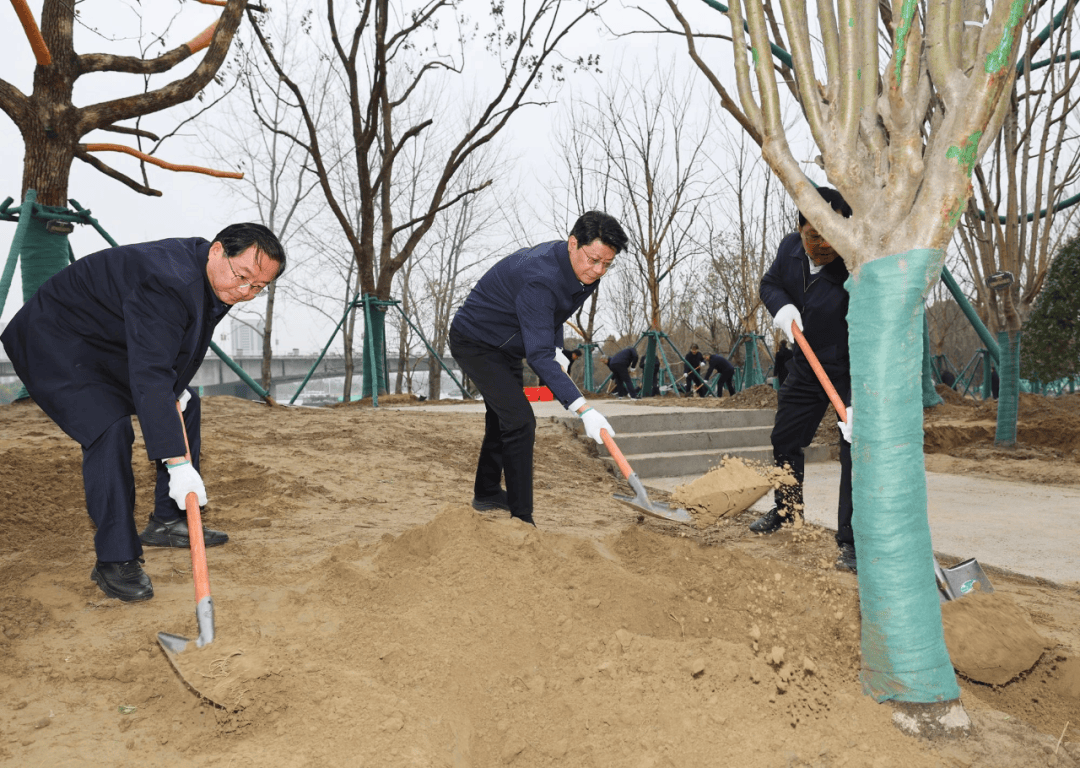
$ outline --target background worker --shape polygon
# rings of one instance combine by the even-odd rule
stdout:
[[[786,338],[780,340],[780,343],[774,355],[774,374],[777,379],[779,387],[782,387],[787,376],[787,367],[793,355],[792,349],[788,344]]]
[[[801,518],[803,505],[804,449],[810,443],[830,403],[828,397],[790,331],[792,322],[801,330],[845,405],[850,406],[851,386],[847,320],[848,294],[843,285],[849,274],[842,258],[800,212],[798,231],[782,239],[775,260],[761,280],[760,295],[776,325],[792,346],[793,354],[779,398],[771,439],[776,466],[789,466],[797,484],[776,489],[774,508],[750,525],[752,532],[767,534],[778,530],[784,522]],[[840,445],[841,475],[836,539],[839,549],[837,568],[856,571],[856,558],[852,525],[850,414],[848,423],[840,425],[843,436]],[[841,216],[850,217],[853,211],[837,190],[819,187],[818,192]]]
[[[716,392],[718,397],[722,397],[722,389],[726,387],[730,397],[735,395],[733,380],[735,369],[731,362],[720,353],[712,353],[708,359],[709,366],[704,378],[704,382],[709,382],[715,372],[720,374],[716,383]],[[698,391],[700,396],[704,397],[709,395],[709,388],[703,384]]]
[[[584,353],[582,348],[579,347],[572,350],[565,351],[565,355],[568,361],[566,369],[566,373],[572,376],[572,371],[574,363],[579,359],[583,357]]]
[[[700,370],[705,360],[704,356],[701,352],[698,344],[695,343],[690,346],[689,353],[685,356],[684,371],[684,376],[685,380],[682,386],[682,391],[688,395],[694,388],[699,387],[704,383],[700,375]]]
[[[112,248],[81,258],[46,281],[9,323],[1,338],[16,371],[31,397],[56,424],[83,447],[82,469],[88,513],[96,526],[95,545],[97,560],[90,576],[107,596],[130,602],[152,598],[153,585],[141,567],[143,546],[190,547],[184,500],[193,491],[203,506],[208,498],[200,472],[200,399],[188,385],[203,360],[216,326],[236,303],[251,300],[284,270],[286,258],[282,245],[269,229],[257,224],[233,224],[218,234],[212,243],[200,238],[174,239]],[[133,414],[138,416],[149,459],[157,464],[155,505],[146,528],[138,535],[134,518],[135,484],[132,468]],[[204,527],[206,547],[227,543],[227,534]],[[184,427],[190,444],[191,460],[185,459]],[[183,429],[176,402],[183,406]]]
[[[633,346],[622,349],[612,356],[600,358],[602,362],[610,369],[615,382],[615,395],[620,396],[628,396],[632,398],[639,397],[631,377],[629,371],[636,368],[639,362],[639,354]]]
[[[485,432],[477,465],[472,505],[476,510],[506,509],[517,519],[533,524],[533,459],[536,418],[523,390],[523,357],[562,405],[580,416],[588,436],[601,444],[601,428],[615,434],[605,418],[588,404],[566,372],[570,364],[563,352],[563,323],[586,302],[629,239],[616,219],[600,211],[589,211],[576,220],[567,240],[551,241],[517,251],[499,261],[478,282],[455,315],[449,333],[451,354],[482,394],[486,406]],[[505,476],[505,491],[499,484]]]

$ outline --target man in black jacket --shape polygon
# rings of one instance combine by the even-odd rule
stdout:
[[[610,357],[604,357],[600,359],[610,369],[615,382],[615,395],[620,396],[628,395],[632,398],[636,398],[638,394],[628,370],[636,368],[639,362],[639,355],[634,347],[626,347]]]
[[[698,344],[695,343],[690,346],[689,353],[685,356],[684,371],[684,375],[685,381],[682,386],[682,391],[688,394],[695,388],[700,387],[703,383],[701,377],[700,370],[705,361],[704,355],[701,352]]]
[[[153,596],[152,583],[141,567],[142,546],[189,547],[184,498],[193,491],[203,505],[207,494],[199,472],[200,406],[198,394],[188,386],[205,355],[215,328],[235,303],[251,300],[284,270],[286,258],[282,246],[270,230],[258,224],[234,224],[219,233],[212,243],[200,238],[174,239],[112,248],[81,258],[49,279],[17,313],[1,337],[18,376],[37,405],[83,448],[82,470],[88,512],[96,526],[95,543],[97,561],[90,576],[106,595],[126,601],[148,600]],[[156,502],[147,527],[139,534],[134,520],[135,486],[132,468],[133,414],[138,415],[149,459],[157,464]],[[229,541],[225,533],[204,528],[205,546],[216,546]],[[191,461],[185,458],[184,429],[190,443]],[[183,429],[176,403],[182,404]]]
[[[713,353],[708,357],[709,367],[704,377],[704,381],[708,382],[715,372],[719,374],[715,389],[718,397],[722,397],[722,391],[725,387],[731,397],[735,395],[733,380],[735,372],[735,367],[729,360],[719,353]],[[707,387],[701,386],[698,392],[703,398],[710,393]]]
[[[456,313],[448,335],[452,355],[483,396],[486,411],[485,428],[474,483],[473,508],[482,511],[504,509],[523,522],[533,524],[533,464],[536,417],[523,391],[523,357],[564,408],[580,415],[586,434],[600,444],[602,429],[615,434],[606,419],[589,405],[566,372],[570,364],[563,351],[563,325],[590,297],[629,240],[617,220],[601,211],[589,211],[578,218],[566,239],[555,240],[518,251],[500,260],[480,279]]]
[[[791,328],[792,322],[801,330],[846,406],[850,406],[851,386],[847,322],[848,294],[843,285],[849,274],[843,260],[800,211],[799,230],[782,239],[775,260],[761,280],[760,296],[774,319],[774,323],[793,346],[793,356],[779,398],[771,439],[776,466],[789,466],[796,481],[794,485],[782,486],[775,492],[775,507],[753,523],[749,530],[766,535],[803,515],[804,448],[809,445],[829,405],[829,399],[794,338]],[[836,540],[840,551],[836,564],[839,569],[856,571],[856,558],[852,525],[850,417],[840,447],[841,475]],[[850,217],[852,210],[837,190],[819,187],[819,193],[841,216]]]

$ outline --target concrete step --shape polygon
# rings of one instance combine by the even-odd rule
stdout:
[[[771,422],[767,425],[708,429],[694,429],[683,431],[639,432],[633,424],[633,431],[627,431],[612,424],[617,433],[617,442],[620,449],[626,455],[699,451],[726,451],[770,444]],[[606,455],[606,448],[600,446],[601,455]]]
[[[726,454],[768,464],[773,462],[770,436],[776,412],[771,409],[628,408],[624,406],[604,413],[616,433],[616,442],[633,469],[641,478],[700,475],[717,465]],[[829,460],[830,446],[811,445],[805,453],[807,463]],[[583,425],[577,417],[559,415],[558,419],[584,437]],[[601,455],[607,457],[607,449],[600,446]]]
[[[684,451],[625,455],[633,470],[642,478],[679,476],[704,474],[717,465],[724,456],[735,456],[768,465],[773,464],[772,445],[764,445],[714,451]],[[805,449],[805,462],[810,463],[828,461],[830,446],[813,444]],[[614,459],[606,456],[606,460],[614,464]],[[621,439],[618,446],[622,449]]]

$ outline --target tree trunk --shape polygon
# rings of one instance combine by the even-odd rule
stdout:
[[[273,353],[272,342],[273,312],[277,285],[276,281],[270,284],[267,289],[267,300],[262,349],[262,378],[261,385],[269,393],[272,382],[271,366]]]

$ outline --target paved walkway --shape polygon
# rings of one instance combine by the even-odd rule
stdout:
[[[978,559],[980,563],[1063,584],[1080,586],[1080,487],[1067,488],[977,477],[927,472],[928,511],[934,550],[944,555]],[[834,461],[807,465],[804,493],[809,521],[835,530],[840,464]],[[629,401],[604,401],[597,408],[607,415],[666,409]],[[533,403],[537,417],[572,418],[557,402]],[[698,476],[647,479],[647,487],[670,491]],[[470,402],[459,405],[413,406],[432,410],[483,413],[483,403]],[[771,493],[750,508],[763,513],[772,506]],[[700,411],[709,409],[676,406],[679,410]]]

